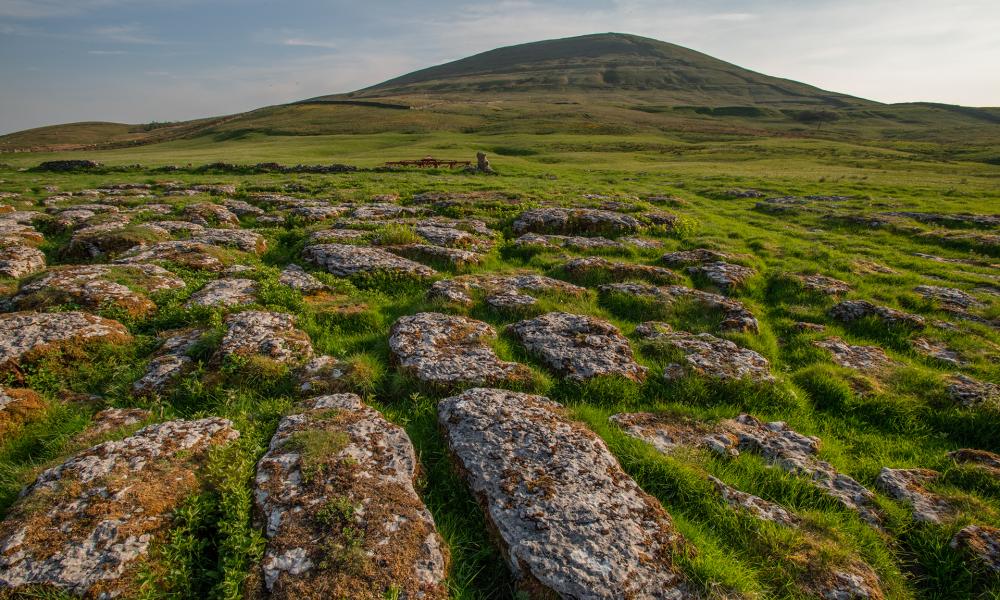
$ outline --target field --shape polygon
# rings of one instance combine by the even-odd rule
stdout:
[[[220,261],[252,267],[238,276],[256,282],[250,308],[291,314],[317,355],[330,355],[346,366],[336,390],[356,393],[408,433],[422,468],[417,488],[451,554],[446,587],[450,598],[509,598],[519,593],[482,510],[455,465],[438,422],[437,403],[473,384],[431,384],[402,369],[389,353],[389,331],[398,318],[426,311],[472,317],[500,333],[487,343],[502,360],[524,364],[531,374],[508,386],[565,404],[571,417],[600,436],[626,472],[667,510],[692,552],[677,554],[676,566],[703,597],[790,598],[819,597],[823,579],[841,570],[873,574],[871,598],[1000,598],[998,575],[949,542],[969,524],[1000,528],[1000,481],[995,473],[947,455],[964,447],[1000,453],[1000,371],[1000,245],[996,221],[974,221],[967,215],[996,216],[1000,205],[1000,166],[956,159],[962,148],[912,140],[884,142],[698,132],[533,135],[509,130],[493,135],[439,130],[295,136],[221,130],[209,136],[106,151],[0,154],[0,190],[15,209],[50,214],[34,222],[48,266],[104,264],[121,252],[85,257],[70,251],[79,228],[101,222],[103,213],[59,225],[57,212],[77,204],[117,203],[124,209],[155,202],[170,205],[166,214],[136,211],[129,224],[191,218],[190,206],[239,199],[286,219],[274,224],[247,212],[239,225],[263,236],[267,249],[259,253],[220,249]],[[218,355],[228,316],[247,307],[184,306],[193,293],[220,273],[153,257],[186,285],[148,294],[156,309],[138,314],[104,302],[89,307],[77,298],[44,297],[33,306],[49,313],[82,310],[120,321],[130,338],[42,353],[7,369],[7,387],[37,391],[44,407],[0,429],[0,514],[23,515],[27,499],[17,495],[41,473],[100,440],[85,436],[95,414],[108,407],[148,409],[142,423],[211,417],[230,418],[240,438],[206,454],[199,488],[182,500],[130,581],[127,595],[146,598],[239,598],[251,593],[267,541],[254,515],[254,471],[279,422],[303,396],[298,363]],[[302,259],[311,233],[332,229],[342,216],[312,220],[265,201],[263,194],[281,194],[339,205],[365,205],[377,195],[399,195],[394,204],[429,210],[423,215],[485,222],[498,237],[474,264],[418,259],[438,271],[427,280],[404,275],[339,277]],[[675,422],[721,423],[744,412],[821,439],[819,458],[874,492],[880,526],[756,453],[722,457],[700,446],[663,454],[608,420],[615,413],[653,412]],[[523,346],[506,326],[553,311],[596,317],[619,328],[648,374],[642,382],[612,374],[579,381],[564,377]],[[593,250],[516,244],[515,220],[538,207],[591,208],[640,217],[642,245],[623,243]],[[743,304],[759,322],[759,332],[721,330],[719,311],[691,302],[667,304],[598,288],[611,282],[661,283],[637,274],[571,273],[566,261],[585,256],[672,269],[679,285],[724,295]],[[676,331],[712,334],[767,358],[771,380],[728,379],[691,371],[669,380],[663,371],[685,359],[678,350],[644,339],[635,328],[648,320],[665,321]],[[469,306],[427,297],[431,282],[471,274],[507,274],[523,270],[586,287],[580,295],[529,292],[538,302],[515,310],[496,308],[477,295]],[[165,332],[194,326],[207,332],[187,354],[193,366],[167,388],[144,396],[132,391]],[[921,491],[948,504],[950,513],[938,522],[917,519],[909,502],[894,499],[876,483],[883,468],[935,470]],[[729,290],[701,274],[660,260],[667,252],[712,249],[750,274]],[[789,528],[727,506],[708,476],[795,512],[801,525]],[[426,156],[471,160],[479,149],[488,153],[498,174],[380,169],[382,162]],[[359,171],[327,174],[237,173],[198,168],[213,163],[354,164]],[[885,350],[886,366],[869,370],[847,368],[814,342],[835,338]],[[390,245],[421,241],[412,223],[368,217],[347,225],[370,233],[358,244]],[[923,318],[920,327],[869,316],[846,322],[830,310],[842,300],[864,300]],[[147,184],[155,198],[110,199],[114,192],[45,201],[60,194],[126,183]],[[291,262],[301,265],[329,288],[309,295],[279,283],[280,272]],[[948,385],[957,372],[984,384],[985,400],[960,404]],[[42,161],[79,158],[101,161],[103,169],[66,173],[31,170]],[[966,310],[916,292],[918,285],[960,289],[974,299]],[[233,193],[165,196],[168,181],[185,190],[200,184],[234,184]],[[838,295],[809,290],[798,275],[835,277],[849,287]],[[449,203],[421,202],[420,194],[481,192]],[[2,280],[8,297],[39,275]],[[139,423],[101,433],[99,439],[121,439],[138,429]],[[559,233],[626,238],[621,232],[580,229]],[[674,216],[667,224],[642,220],[663,212]],[[928,221],[913,213],[964,216]],[[985,157],[987,144],[964,153]],[[390,586],[374,597],[398,597]]]

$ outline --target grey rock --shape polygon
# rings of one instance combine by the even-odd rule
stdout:
[[[895,469],[884,467],[876,479],[876,486],[894,499],[911,504],[914,517],[917,521],[935,523],[940,523],[954,516],[955,509],[949,502],[939,495],[929,491],[923,485],[939,477],[940,473],[927,469]]]
[[[454,267],[461,268],[480,264],[483,259],[482,255],[472,251],[456,248],[450,248],[426,244],[408,244],[388,246],[384,249],[393,254],[419,261],[439,261],[449,263]]]
[[[173,421],[152,425],[123,440],[105,442],[80,453],[59,466],[44,471],[22,495],[0,527],[0,586],[15,589],[44,584],[78,595],[96,597],[135,596],[139,568],[154,543],[166,541],[170,526],[170,514],[184,498],[198,490],[197,467],[211,447],[227,443],[239,437],[229,421],[217,417],[193,421]]]
[[[759,324],[754,316],[741,302],[720,295],[693,289],[678,285],[658,286],[628,283],[618,283],[598,287],[602,294],[619,294],[652,300],[667,306],[680,301],[694,301],[709,310],[719,311],[723,318],[720,327],[720,331],[729,331],[758,333]]]
[[[949,544],[954,549],[959,549],[968,553],[988,570],[994,573],[1000,573],[1000,530],[992,527],[977,525],[970,525],[957,532]]]
[[[195,305],[202,306],[227,307],[249,304],[256,302],[258,288],[256,282],[250,279],[230,278],[226,278],[208,282],[199,290],[192,295],[186,305],[190,307]]]
[[[883,306],[879,306],[864,300],[856,300],[854,301],[843,301],[831,308],[829,312],[830,316],[845,323],[851,323],[869,317],[877,318],[888,326],[915,330],[924,328],[926,323],[923,317]]]
[[[602,257],[584,257],[574,259],[565,263],[562,268],[569,277],[582,278],[600,275],[607,277],[614,281],[622,281],[634,279],[644,280],[656,284],[668,284],[677,283],[681,277],[675,272],[665,268],[647,265],[612,261]]]
[[[113,262],[117,264],[130,264],[166,261],[179,264],[192,269],[220,272],[228,265],[219,255],[216,249],[207,244],[191,240],[174,240],[161,242],[146,246],[140,246],[132,249]]]
[[[685,363],[678,366],[680,376],[697,375],[726,380],[736,380],[745,379],[757,382],[773,383],[774,379],[770,372],[769,361],[758,353],[748,349],[741,348],[731,341],[719,338],[707,333],[693,334],[687,332],[673,331],[665,323],[647,322],[637,326],[636,334],[645,340],[679,350],[685,354]],[[669,379],[679,373],[668,366],[664,375]]]
[[[390,423],[353,393],[316,397],[301,404],[298,412],[282,419],[267,451],[258,464],[253,495],[260,522],[268,542],[261,565],[264,586],[273,598],[319,599],[344,597],[377,600],[394,585],[404,598],[447,599],[445,581],[449,557],[447,548],[437,533],[434,520],[413,487],[419,468],[413,447],[403,428]],[[319,455],[307,455],[296,441],[304,435],[331,440],[327,451]]]
[[[0,243],[0,275],[13,278],[20,278],[43,270],[47,264],[44,253],[36,248],[27,245],[15,243]]]
[[[262,254],[267,248],[266,240],[259,234],[253,231],[241,229],[207,229],[192,231],[191,240],[215,246],[235,248],[241,251],[258,254]]]
[[[512,229],[515,234],[532,233],[548,233],[557,234],[598,233],[618,235],[638,232],[644,224],[633,216],[609,211],[583,208],[553,208],[528,209],[512,223]]]
[[[849,284],[839,279],[817,274],[809,275],[794,275],[804,289],[821,294],[833,296],[839,296],[848,293],[851,289]]]
[[[303,256],[307,261],[320,267],[337,276],[348,277],[356,275],[382,273],[411,275],[421,277],[428,277],[436,274],[434,270],[411,260],[399,257],[382,249],[342,244],[320,244],[307,246],[303,252]]]
[[[189,329],[171,332],[164,335],[164,341],[153,356],[143,376],[132,385],[133,392],[138,395],[146,395],[163,392],[166,388],[194,366],[194,362],[187,354],[201,339],[205,332],[201,329]]]
[[[527,351],[541,359],[548,367],[570,379],[585,380],[599,376],[618,375],[637,381],[645,380],[647,369],[636,363],[627,339],[611,324],[590,316],[553,312],[511,325],[510,329]]]
[[[626,244],[599,236],[591,237],[527,233],[514,240],[514,245],[521,247],[562,248],[585,251],[612,250],[622,250],[626,248]]]
[[[946,392],[951,400],[957,404],[966,408],[983,405],[1000,405],[1000,385],[988,382],[984,382],[957,372],[946,380],[947,385]]]
[[[689,267],[686,269],[692,275],[704,278],[723,291],[728,292],[745,285],[746,282],[757,273],[753,269],[739,265],[718,261]]]
[[[155,265],[138,263],[124,265],[85,265],[53,268],[23,284],[9,302],[13,307],[24,310],[73,303],[92,309],[115,307],[135,316],[145,315],[156,309],[155,305],[147,298],[146,294],[162,291],[183,288],[186,284],[173,273]],[[125,280],[129,282],[127,286],[115,280]]]
[[[289,264],[281,273],[278,281],[282,284],[305,293],[312,293],[325,290],[327,286],[314,276],[308,273],[298,265],[294,264]]]
[[[489,346],[490,341],[496,337],[496,331],[486,323],[465,317],[425,312],[399,318],[390,330],[389,345],[393,360],[402,372],[406,373],[425,383],[445,385],[461,384],[490,385],[513,380],[523,380],[531,374],[524,365],[500,360]]]
[[[280,363],[292,364],[305,362],[313,356],[313,349],[307,334],[295,328],[295,317],[289,314],[263,311],[244,311],[227,316],[225,320],[227,331],[219,348],[223,356],[258,356],[268,358]]]
[[[131,338],[127,329],[116,321],[77,311],[55,313],[19,312],[0,315],[0,369],[15,367],[23,360],[35,358],[37,354],[55,348],[68,345],[78,345],[93,341],[123,342]]]
[[[585,427],[568,420],[562,406],[545,398],[502,390],[476,388],[438,403],[438,419],[463,476],[484,510],[519,587],[535,597],[555,597],[594,600],[607,598],[680,599],[697,597],[673,563],[674,553],[683,552],[686,545],[659,502],[642,491],[622,469],[600,438]]]
[[[851,345],[836,336],[826,339],[813,341],[813,345],[827,350],[831,353],[833,362],[837,365],[866,373],[880,373],[886,369],[897,365],[896,361],[891,360],[881,348],[873,346],[861,346]]]
[[[698,249],[670,252],[661,256],[660,261],[669,266],[677,267],[702,264],[716,262],[723,262],[732,258],[729,254],[705,248]]]
[[[470,306],[474,303],[473,293],[483,294],[488,299],[495,296],[526,296],[525,292],[555,293],[570,296],[579,296],[585,293],[585,289],[559,280],[531,273],[522,273],[507,275],[470,275],[441,280],[434,283],[427,294],[429,298],[440,298],[448,301]]]

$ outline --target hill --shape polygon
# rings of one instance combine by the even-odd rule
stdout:
[[[820,138],[920,151],[938,157],[994,161],[1000,138],[1000,109],[972,108],[929,103],[883,104],[752,71],[680,46],[633,35],[609,33],[531,43],[502,48],[407,74],[352,93],[323,96],[234,115],[178,123],[137,125],[81,123],[47,127],[0,136],[0,151],[99,149],[135,146],[202,137],[206,142],[238,140],[248,136],[283,136],[446,132],[495,136],[508,134],[683,135]]]

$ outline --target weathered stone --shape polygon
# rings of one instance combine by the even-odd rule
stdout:
[[[83,432],[73,439],[78,443],[98,440],[104,435],[130,427],[152,418],[153,414],[149,410],[137,408],[107,408],[95,414],[91,422]]]
[[[528,351],[542,360],[548,367],[570,379],[584,380],[599,376],[618,375],[637,381],[644,381],[648,369],[636,363],[627,339],[611,324],[590,316],[553,312],[511,325],[510,329]]]
[[[148,244],[153,244],[170,239],[170,231],[153,223],[147,223],[125,226],[119,223],[105,223],[84,228],[76,231],[62,252],[66,256],[82,258],[97,258],[107,254],[114,255],[132,250],[137,251]]]
[[[838,337],[832,337],[826,339],[813,341],[813,345],[828,350],[832,355],[833,362],[840,366],[868,373],[878,373],[897,364],[886,355],[885,351],[878,347],[872,346],[857,346],[848,344]]]
[[[658,501],[642,491],[622,469],[598,435],[568,419],[562,406],[545,398],[501,390],[476,388],[438,403],[438,416],[450,449],[468,484],[484,510],[519,587],[533,597],[554,597],[594,600],[606,598],[680,599],[697,597],[673,563],[674,553],[687,552],[687,545]]]
[[[687,271],[692,275],[704,278],[720,289],[727,292],[742,286],[757,273],[751,268],[724,262],[719,261],[688,267]]]
[[[730,259],[732,257],[726,253],[704,248],[690,250],[670,252],[661,256],[660,261],[670,266],[677,267],[702,264],[714,262],[722,262]]]
[[[253,231],[241,229],[203,229],[192,232],[190,240],[215,246],[235,248],[248,253],[262,254],[267,248],[266,240],[259,234]]]
[[[983,382],[963,374],[957,373],[947,379],[946,391],[950,399],[959,405],[967,408],[984,405],[997,405],[1000,401],[1000,385],[988,382]]]
[[[958,531],[949,544],[953,549],[965,551],[992,573],[1000,573],[1000,529],[986,526],[970,525]]]
[[[548,235],[527,233],[514,240],[514,245],[524,247],[558,248],[563,247],[576,250],[592,251],[597,250],[623,250],[626,246],[622,243],[599,236],[591,237],[556,235]]]
[[[673,364],[665,366],[664,377],[670,379],[692,375],[697,375],[726,380],[736,380],[745,379],[757,382],[773,382],[774,378],[771,374],[768,360],[756,352],[738,346],[731,341],[719,338],[707,333],[695,334],[679,331],[671,331],[668,324],[655,322],[646,322],[636,327],[636,334],[645,340],[681,351],[684,355],[684,364]]]
[[[1000,476],[1000,455],[985,450],[971,449],[966,448],[953,451],[948,453],[947,456],[956,462],[962,464],[970,465],[984,469],[995,476]]]
[[[800,523],[800,519],[792,513],[779,505],[731,487],[715,477],[709,476],[709,480],[713,483],[717,491],[730,508],[744,511],[758,519],[772,522],[787,526],[796,526]]]
[[[633,279],[643,280],[656,284],[669,284],[676,283],[681,279],[678,274],[668,269],[654,266],[621,262],[614,262],[602,257],[585,257],[570,260],[561,267],[570,278],[584,279],[597,276],[602,276],[614,281],[623,281]]]
[[[240,224],[239,217],[224,206],[208,202],[189,205],[183,209],[183,215],[192,222],[206,227],[239,228]]]
[[[27,245],[14,243],[0,243],[0,275],[13,278],[20,278],[43,270],[46,265],[45,254],[36,248]]]
[[[483,256],[478,253],[457,248],[450,248],[425,244],[407,244],[401,245],[388,246],[384,249],[393,254],[416,260],[445,262],[457,268],[462,268],[482,263]]]
[[[0,528],[0,587],[16,589],[43,584],[92,598],[131,597],[137,595],[137,572],[154,544],[165,541],[170,527],[170,514],[184,498],[198,491],[201,486],[197,472],[211,447],[227,443],[239,436],[226,419],[211,418],[194,421],[174,421],[148,426],[125,440],[105,442],[80,453],[63,464],[44,471],[24,493]]]
[[[266,212],[262,209],[242,200],[232,199],[228,199],[223,202],[223,204],[227,209],[238,217],[247,216],[258,216],[262,215]]]
[[[800,283],[804,289],[821,294],[832,296],[839,296],[848,293],[851,289],[849,284],[841,280],[826,276],[817,274],[799,275],[794,276]]]
[[[443,247],[464,249],[479,252],[485,252],[491,249],[494,245],[493,239],[489,237],[483,237],[458,228],[432,224],[415,225],[414,232],[432,244]]]
[[[155,304],[147,298],[146,294],[185,287],[184,281],[162,267],[150,264],[129,264],[125,265],[88,265],[53,268],[23,284],[10,302],[13,307],[23,310],[34,309],[73,303],[92,309],[115,307],[133,316],[145,316],[157,309]]]
[[[897,271],[889,267],[873,261],[864,259],[858,259],[853,262],[853,270],[858,273],[865,274],[890,275],[897,274]]]
[[[222,256],[217,248],[200,242],[189,240],[162,241],[148,246],[139,246],[127,252],[113,262],[117,264],[130,264],[156,262],[166,262],[175,263],[192,269],[216,272],[222,271],[230,261]]]
[[[938,342],[921,337],[910,340],[913,347],[918,353],[955,366],[961,366],[965,364],[958,353],[948,348],[944,343]]]
[[[556,234],[595,233],[619,235],[636,232],[642,228],[642,223],[633,216],[609,211],[580,208],[558,208],[552,207],[528,210],[520,215],[512,224],[512,229],[515,234],[532,233],[549,233]]]
[[[759,324],[751,312],[740,302],[720,295],[693,289],[677,285],[659,286],[625,283],[600,286],[599,291],[603,294],[619,294],[648,299],[667,306],[680,301],[693,301],[712,311],[719,311],[723,319],[719,327],[721,331],[729,331],[758,333]]]
[[[309,394],[326,393],[336,391],[340,388],[343,380],[350,370],[350,365],[330,355],[322,355],[311,359],[300,368],[297,374],[300,392]]]
[[[244,311],[227,316],[225,323],[227,330],[221,344],[220,351],[223,356],[260,356],[282,363],[301,363],[311,358],[313,354],[311,342],[305,333],[295,328],[295,317],[289,314],[260,311]]]
[[[914,291],[929,300],[935,301],[939,303],[942,309],[952,312],[956,312],[963,313],[970,308],[981,307],[985,305],[969,294],[959,289],[945,287],[925,285],[914,287]]]
[[[289,264],[281,273],[279,277],[279,283],[308,294],[325,290],[327,286],[314,276],[308,273],[298,265],[294,264]]]
[[[474,292],[483,294],[488,299],[495,296],[525,296],[524,291],[580,296],[585,293],[585,289],[559,280],[535,274],[523,273],[508,275],[468,275],[437,281],[431,287],[428,293],[428,298],[439,298],[469,306],[474,303],[473,296]]]
[[[437,533],[433,519],[414,489],[418,468],[415,452],[403,428],[390,423],[353,393],[313,398],[301,405],[301,412],[284,417],[257,467],[254,499],[267,542],[260,569],[263,586],[273,598],[306,599],[351,598],[381,600],[394,589],[400,598],[447,599],[446,579],[449,556],[447,548]],[[321,450],[307,447],[302,443],[307,438],[323,446]]]
[[[846,323],[852,323],[870,317],[878,319],[888,326],[909,329],[921,329],[925,327],[926,323],[923,317],[883,306],[879,306],[864,300],[857,300],[853,301],[842,301],[830,309],[829,313],[831,317]]]
[[[0,387],[0,441],[4,441],[7,433],[17,429],[23,424],[36,418],[44,412],[47,406],[46,401],[38,394],[32,390],[25,388]]]
[[[500,360],[489,346],[489,342],[497,336],[495,330],[486,323],[465,317],[425,312],[399,318],[390,330],[389,345],[393,360],[402,372],[406,373],[425,383],[444,385],[465,384],[490,385],[513,380],[523,380],[531,374],[524,365]]]
[[[949,502],[939,495],[929,491],[923,485],[939,477],[940,473],[927,469],[892,469],[884,466],[876,480],[876,486],[894,499],[911,504],[914,517],[917,521],[939,523],[950,518],[954,515],[954,509]]]
[[[319,202],[308,205],[297,206],[291,210],[291,214],[303,220],[311,222],[320,221],[341,216],[351,209],[346,206],[335,206],[325,202]]]
[[[194,362],[187,354],[201,339],[205,331],[200,329],[190,329],[171,332],[163,336],[164,340],[152,358],[143,376],[133,384],[133,392],[138,395],[145,395],[163,392],[166,388],[194,366]]]
[[[432,269],[411,260],[400,257],[381,249],[343,244],[319,244],[306,247],[302,254],[305,259],[335,275],[345,277],[383,273],[388,274],[403,274],[421,277],[433,276],[436,272]]]
[[[16,368],[25,360],[32,360],[44,353],[56,349],[79,346],[89,342],[105,341],[110,342],[123,342],[131,338],[125,327],[116,321],[81,312],[71,311],[56,313],[20,312],[0,315],[0,370]]]
[[[380,220],[405,216],[413,216],[425,213],[427,209],[420,207],[405,207],[389,203],[372,203],[359,206],[352,212],[352,216],[356,219],[369,220]]]
[[[185,306],[196,306],[229,307],[254,303],[257,298],[258,287],[256,282],[250,279],[226,278],[208,282],[199,290],[192,295]]]
[[[202,231],[206,228],[202,225],[188,221],[176,220],[160,220],[143,224],[148,226],[152,226],[163,229],[173,235],[180,234],[189,235],[197,231]]]

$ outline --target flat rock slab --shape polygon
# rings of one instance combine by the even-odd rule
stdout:
[[[596,276],[602,276],[614,281],[622,281],[634,279],[642,280],[657,284],[671,284],[676,283],[681,279],[679,275],[673,271],[662,267],[622,262],[611,261],[602,257],[584,257],[571,260],[562,266],[563,271],[572,278],[584,278]]]
[[[756,273],[754,269],[740,265],[719,261],[698,265],[691,266],[687,268],[688,273],[694,276],[703,278],[724,292],[728,292],[744,286]]]
[[[959,289],[946,287],[926,285],[914,287],[914,291],[926,299],[938,302],[943,309],[953,312],[963,313],[971,308],[983,307],[985,305],[973,296]]]
[[[219,249],[211,245],[191,240],[174,240],[160,242],[146,246],[139,246],[130,250],[114,261],[115,264],[126,264],[168,262],[175,263],[191,269],[215,272],[221,272],[232,262],[219,254]]]
[[[670,252],[661,256],[660,261],[669,266],[677,267],[725,261],[731,258],[729,254],[709,249],[699,248],[698,249]]]
[[[731,341],[719,338],[707,333],[695,334],[679,331],[672,331],[667,323],[647,322],[636,327],[636,334],[645,340],[679,350],[684,353],[684,364],[673,363],[665,367],[664,377],[668,379],[682,378],[691,374],[725,380],[736,380],[745,379],[757,382],[769,383],[775,381],[770,372],[769,361],[755,351],[739,347]]]
[[[600,236],[589,237],[527,233],[514,240],[514,245],[519,247],[554,248],[565,248],[582,251],[623,250],[628,247],[623,243]]]
[[[385,274],[406,275],[425,277],[433,276],[436,271],[419,263],[395,255],[382,249],[344,244],[319,244],[306,247],[302,254],[305,259],[335,275],[343,277],[381,273]]]
[[[267,246],[265,238],[256,232],[242,229],[223,229],[216,228],[198,230],[191,232],[191,241],[222,247],[234,248],[247,253],[261,254],[266,250]]]
[[[208,282],[199,290],[192,295],[185,306],[229,307],[250,304],[255,302],[257,298],[258,287],[256,282],[250,279],[234,278],[226,278]]]
[[[951,548],[965,551],[975,559],[988,570],[994,573],[1000,573],[1000,530],[992,527],[976,525],[970,525],[960,530],[953,538],[950,543]]]
[[[642,229],[643,223],[633,216],[605,210],[578,208],[541,208],[525,211],[512,223],[512,229],[515,234],[532,233],[572,234],[584,233],[621,234],[633,233]]]
[[[861,346],[851,345],[837,337],[833,337],[814,341],[813,345],[829,351],[835,364],[862,372],[876,374],[896,365],[897,363],[888,357],[883,349],[873,346]]]
[[[1000,455],[995,453],[983,450],[966,448],[947,453],[948,457],[957,462],[957,463],[969,465],[983,469],[996,476],[1000,477]]]
[[[198,472],[210,448],[230,442],[239,436],[228,420],[209,418],[195,421],[173,421],[149,426],[120,441],[109,441],[83,451],[66,462],[42,473],[27,489],[0,526],[0,586],[16,589],[34,585],[45,585],[93,598],[137,595],[137,574],[152,545],[166,540],[170,525],[170,515],[183,499],[201,488]]]
[[[618,283],[600,286],[599,291],[603,294],[618,294],[651,300],[666,306],[685,301],[698,303],[706,309],[721,312],[722,320],[718,328],[723,331],[759,333],[759,323],[749,309],[739,301],[716,294],[677,285],[658,286],[630,283]]]
[[[488,344],[496,337],[496,331],[486,323],[465,317],[425,312],[399,318],[390,329],[389,346],[393,360],[401,371],[425,383],[446,385],[459,384],[490,385],[505,381],[523,380],[530,377],[530,372],[525,366],[500,360]]]
[[[286,364],[302,363],[313,357],[313,349],[308,336],[303,332],[295,327],[295,317],[289,314],[263,311],[243,311],[229,316],[224,320],[227,330],[220,347],[220,351],[223,356],[262,357]]]
[[[187,354],[201,339],[206,331],[202,329],[186,329],[163,334],[163,342],[154,354],[147,367],[143,376],[133,384],[132,388],[134,393],[138,395],[146,395],[163,392],[166,388],[194,366],[194,362]]]
[[[35,359],[41,354],[50,350],[70,346],[77,346],[84,343],[100,341],[113,342],[125,342],[131,338],[127,329],[119,322],[82,312],[69,311],[56,313],[19,312],[0,315],[0,370],[16,368],[22,361]]]
[[[268,542],[261,564],[260,579],[272,598],[305,599],[351,598],[383,600],[394,588],[401,598],[445,599],[449,552],[436,530],[434,520],[413,487],[419,471],[415,451],[405,431],[362,402],[355,394],[342,394],[316,397],[301,404],[297,413],[284,417],[257,467],[254,492],[255,505]]]
[[[963,374],[957,373],[946,379],[946,392],[951,400],[957,404],[967,408],[985,405],[1000,405],[1000,385],[981,381]]]
[[[852,289],[847,282],[831,277],[818,274],[799,274],[792,277],[799,282],[803,289],[816,293],[833,296],[838,296],[846,294]]]
[[[924,328],[927,323],[923,317],[883,306],[879,306],[864,300],[842,301],[830,309],[829,313],[831,317],[845,323],[852,323],[870,317],[882,321],[886,326],[906,329],[917,330]]]
[[[460,471],[485,512],[519,588],[538,598],[558,597],[591,600],[611,598],[680,599],[697,597],[674,565],[673,556],[687,547],[658,501],[642,491],[622,469],[599,436],[567,418],[562,406],[543,397],[501,390],[476,388],[438,403],[438,419]]]
[[[629,342],[614,325],[590,316],[553,312],[511,325],[510,330],[518,339],[528,352],[536,356],[551,369],[570,379],[585,380],[600,376],[617,375],[636,381],[645,380],[648,369],[636,363]]]
[[[20,278],[43,270],[47,264],[44,253],[36,248],[25,244],[13,243],[0,243],[0,275],[13,278]]]
[[[486,237],[455,227],[433,224],[422,224],[414,227],[414,232],[432,244],[438,246],[452,248],[458,248],[478,252],[487,252],[496,244],[491,237]]]
[[[940,523],[954,516],[955,509],[948,501],[939,495],[927,490],[923,485],[941,476],[938,472],[927,469],[895,469],[884,467],[876,479],[876,486],[894,499],[910,504],[912,508],[914,517],[917,521],[935,523]]]
[[[324,283],[314,276],[308,273],[298,265],[294,264],[289,264],[281,273],[279,277],[279,283],[290,287],[304,293],[313,293],[325,290],[327,287]]]
[[[425,244],[406,244],[385,247],[385,250],[393,254],[418,261],[437,261],[449,264],[454,267],[461,268],[481,264],[484,255],[469,250]]]
[[[207,227],[232,228],[240,228],[240,222],[238,216],[231,211],[225,206],[208,202],[193,204],[185,207],[182,213],[185,218],[194,223]]]
[[[437,281],[431,287],[428,293],[429,298],[438,298],[468,306],[474,305],[474,294],[482,294],[487,301],[494,296],[517,296],[535,299],[524,292],[545,293],[553,293],[576,297],[587,292],[584,288],[545,276],[530,274],[494,275],[468,275]]]
[[[72,303],[91,309],[115,307],[133,316],[144,316],[154,311],[157,307],[145,294],[186,287],[184,281],[162,267],[150,264],[130,264],[126,265],[89,265],[52,268],[41,275],[23,283],[17,293],[10,301],[12,306],[22,310],[35,309]]]

